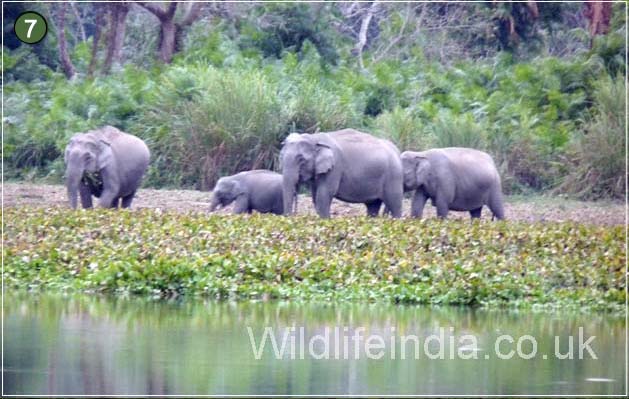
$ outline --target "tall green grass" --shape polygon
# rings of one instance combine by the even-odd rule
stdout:
[[[149,106],[135,119],[133,130],[147,141],[153,150],[154,158],[147,180],[149,184],[183,186],[210,189],[221,174],[247,168],[273,168],[274,153],[281,136],[287,132],[289,116],[281,102],[278,83],[268,80],[262,73],[253,71],[246,73],[203,66],[172,68],[162,75]]]
[[[387,138],[394,142],[401,151],[408,150],[413,150],[420,151],[428,148],[432,146],[434,142],[434,137],[424,124],[421,119],[414,115],[409,108],[395,107],[393,110],[382,113],[374,120],[374,133],[381,137]]]
[[[626,157],[626,135],[625,116],[626,112],[625,103],[626,89],[624,79],[621,75],[615,78],[607,77],[597,82],[594,94],[594,107],[584,126],[583,132],[577,136],[572,144],[569,156],[570,172],[559,187],[559,191],[566,192],[584,199],[615,198],[624,198],[627,182]]]

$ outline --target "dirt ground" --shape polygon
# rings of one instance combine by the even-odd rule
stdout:
[[[530,196],[526,197],[506,197],[506,215],[508,219],[533,222],[548,221],[575,221],[587,224],[610,225],[621,225],[626,223],[626,208],[624,203],[604,201],[600,202],[583,202],[555,197]],[[140,189],[131,207],[138,208],[156,208],[177,210],[183,212],[208,210],[212,193],[190,190],[168,190]],[[36,206],[40,207],[67,206],[65,186],[25,183],[4,183],[2,189],[4,207],[23,206]],[[331,211],[333,215],[352,216],[364,215],[366,211],[363,204],[350,204],[334,200]],[[315,214],[311,199],[303,194],[298,200],[298,214]],[[428,203],[423,215],[428,218],[435,217],[435,208]],[[448,218],[469,218],[469,213],[451,212]],[[404,199],[404,216],[409,215],[410,199]],[[491,218],[491,212],[484,207],[483,218]],[[219,212],[230,212],[227,207]]]

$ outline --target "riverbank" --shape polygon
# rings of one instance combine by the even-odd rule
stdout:
[[[574,222],[598,225],[624,225],[626,221],[626,210],[625,203],[616,201],[580,201],[557,197],[533,195],[529,196],[506,196],[505,201],[505,213],[508,220],[534,223],[539,222]],[[133,203],[133,209],[152,208],[182,212],[208,212],[212,193],[194,190],[140,189]],[[68,207],[65,187],[61,185],[37,184],[24,182],[3,184],[4,207],[26,206],[37,207]],[[332,216],[363,216],[366,208],[361,204],[351,204],[334,200],[331,209]],[[310,196],[301,195],[298,202],[298,215],[314,215],[315,211]],[[469,219],[468,212],[451,212],[448,217],[452,219]],[[425,207],[424,214],[427,219],[436,217],[435,208],[429,204]],[[410,200],[405,198],[403,215],[410,214]],[[486,207],[483,212],[483,219],[491,219],[491,212]],[[231,211],[229,207],[218,212],[225,214]]]
[[[327,220],[306,216],[287,218],[268,215],[229,216],[158,209],[137,209],[129,211],[92,210],[75,212],[61,207],[24,207],[4,208],[4,284],[7,289],[17,289],[142,295],[158,297],[199,296],[221,299],[274,299],[332,301],[371,301],[399,303],[522,307],[555,307],[623,311],[625,303],[625,226],[598,226],[564,222],[527,223],[515,221],[501,222],[458,220],[393,220],[386,218],[368,219],[364,217],[338,218]]]

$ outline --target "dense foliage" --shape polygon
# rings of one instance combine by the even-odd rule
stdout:
[[[189,26],[170,65],[151,59],[155,50],[142,44],[155,42],[155,18],[137,7],[130,8],[125,46],[129,61],[115,67],[111,74],[89,77],[90,39],[76,42],[70,55],[78,74],[69,82],[49,58],[55,47],[53,31],[41,46],[18,46],[4,51],[4,152],[9,179],[48,176],[51,181],[62,181],[62,151],[72,133],[110,124],[146,139],[154,156],[146,185],[210,188],[220,175],[257,167],[274,168],[281,141],[291,131],[310,132],[352,127],[393,139],[401,149],[422,149],[434,146],[467,146],[487,150],[496,158],[507,193],[550,189],[589,198],[623,198],[626,184],[624,108],[625,26],[623,5],[617,3],[608,34],[589,39],[578,5],[539,3],[534,14],[523,4],[501,3],[497,6],[478,4],[392,5],[381,5],[366,33],[367,44],[357,53],[353,36],[360,27],[360,18],[340,19],[335,5],[283,4],[251,5],[241,13],[211,14]],[[86,26],[92,27],[94,15],[85,12]]]
[[[4,213],[4,284],[10,289],[92,292],[159,296],[196,295],[217,298],[235,298],[393,301],[402,303],[530,306],[541,305],[621,310],[625,303],[624,226],[602,227],[565,223],[546,223],[540,224],[492,222],[342,218],[327,220],[305,217],[290,218],[262,215],[225,217],[165,212],[159,210],[119,211],[98,210],[77,212],[59,208],[27,208],[8,208]]]

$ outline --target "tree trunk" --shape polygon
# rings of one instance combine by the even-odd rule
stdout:
[[[160,23],[160,38],[158,46],[158,55],[161,61],[165,63],[170,63],[174,55],[178,50],[178,42],[182,40],[181,33],[184,27],[193,23],[200,15],[201,7],[202,3],[196,2],[184,2],[182,7],[186,7],[184,15],[179,23],[175,22],[175,16],[179,2],[170,2],[166,9],[154,3],[136,2],[142,7],[149,11],[159,19]]]
[[[589,31],[591,39],[590,42],[590,48],[593,44],[594,36],[598,34],[606,34],[609,30],[612,13],[612,3],[605,3],[598,1],[589,0],[585,2],[585,10],[584,14],[588,20],[589,24]]]
[[[72,79],[75,74],[75,69],[68,53],[67,44],[65,33],[65,17],[66,13],[67,5],[66,3],[58,3],[57,6],[57,23],[59,54],[61,65],[63,69],[64,73],[68,79]]]
[[[75,5],[75,2],[72,1],[69,3],[76,20],[81,38],[82,42],[86,42],[87,38],[83,23],[83,21]]]
[[[109,72],[113,64],[121,62],[121,53],[124,42],[125,30],[126,26],[125,22],[129,10],[128,5],[121,3],[113,3],[109,5],[109,13],[110,17],[109,30],[107,40],[107,51],[103,69],[105,73]]]
[[[379,4],[380,3],[376,0],[370,6],[367,10],[362,20],[360,29],[358,37],[358,41],[356,45],[356,50],[358,58],[359,65],[361,70],[365,70],[363,58],[363,50],[367,42],[367,33],[369,26]]]
[[[166,63],[170,63],[172,59],[175,52],[177,25],[175,24],[173,19],[169,19],[161,22],[161,36],[159,52],[159,56],[162,62]]]
[[[98,47],[100,39],[101,34],[101,30],[105,21],[103,14],[103,10],[99,3],[95,3],[96,18],[95,23],[95,32],[93,38],[91,57],[90,62],[88,68],[88,76],[92,76],[97,66],[98,60]]]

